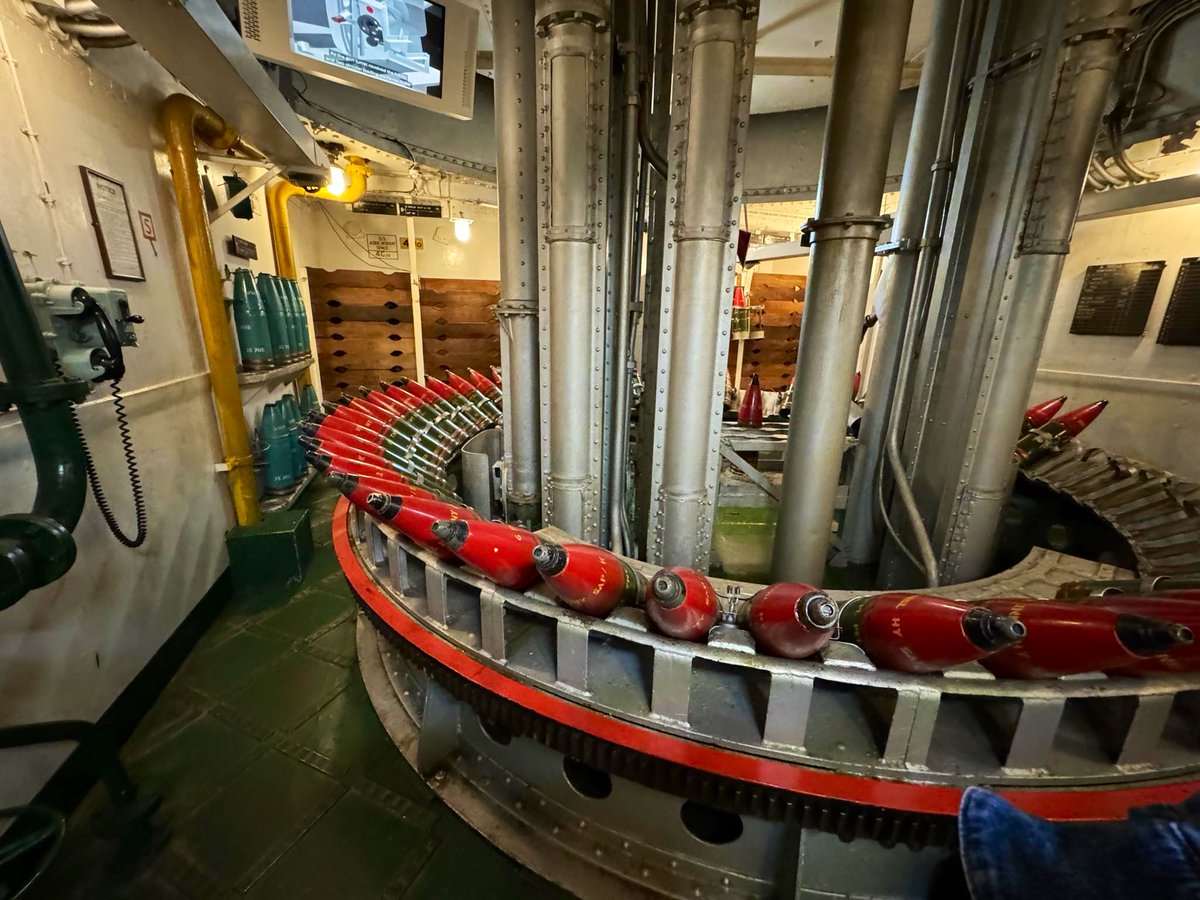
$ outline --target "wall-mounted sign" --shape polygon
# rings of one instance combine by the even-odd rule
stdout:
[[[352,212],[365,214],[398,216],[398,202],[394,200],[365,196],[359,200],[352,203],[351,208]]]
[[[1073,335],[1141,336],[1144,332],[1149,314],[1165,265],[1165,259],[1146,262],[1088,266],[1070,330]]]
[[[241,259],[250,260],[257,259],[257,249],[254,243],[246,239],[235,235],[230,235],[227,241],[227,250],[231,255]]]
[[[1158,343],[1168,345],[1200,346],[1200,258],[1187,258],[1182,260],[1158,337]]]
[[[399,215],[408,217],[443,218],[442,208],[440,203],[413,203],[401,202],[399,205]]]
[[[157,238],[155,225],[152,216],[148,212],[142,211],[138,211],[139,220],[143,237],[150,243],[153,253],[157,258],[156,242]]]
[[[93,225],[107,276],[112,279],[145,281],[144,272],[125,189],[122,183],[80,165],[81,172]]]
[[[370,257],[382,260],[398,260],[400,256],[400,248],[398,236],[393,234],[377,234],[367,233],[366,237],[367,251]]]

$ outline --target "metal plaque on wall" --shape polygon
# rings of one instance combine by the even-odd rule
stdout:
[[[1187,258],[1182,260],[1158,337],[1158,343],[1168,345],[1200,346],[1200,258]]]
[[[1088,266],[1070,329],[1071,334],[1087,335],[1139,336],[1144,333],[1149,314],[1166,262],[1162,260],[1145,262]]]

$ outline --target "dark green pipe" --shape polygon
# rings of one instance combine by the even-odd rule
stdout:
[[[60,377],[32,308],[4,230],[0,224],[0,366],[7,381],[0,384],[0,404],[15,406],[21,417],[37,472],[37,492],[31,513],[0,515],[0,610],[16,602],[30,590],[52,582],[63,575],[75,561],[76,549],[70,532],[80,519],[85,499],[85,455],[72,417],[72,403],[86,395],[86,382]]]

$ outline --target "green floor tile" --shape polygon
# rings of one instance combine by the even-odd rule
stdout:
[[[467,897],[542,898],[564,900],[570,896],[548,883],[527,875],[522,868],[447,810],[442,822],[442,842],[403,896],[407,900],[456,900]]]
[[[198,718],[214,701],[176,680],[167,686],[145,718],[141,721],[122,749],[122,756],[128,759],[135,759],[155,746],[185,724]]]
[[[356,659],[356,621],[354,617],[342,622],[313,641],[313,646],[330,653],[345,657],[351,660]]]
[[[178,682],[215,698],[224,699],[242,689],[251,677],[283,659],[289,652],[288,643],[271,636],[248,631],[238,631],[221,643],[189,659],[177,677]]]
[[[347,617],[352,613],[353,607],[346,597],[306,584],[292,596],[284,608],[255,622],[252,626],[254,630],[278,635],[291,640],[305,640],[329,629],[338,619]]]
[[[344,791],[343,786],[327,776],[273,749],[229,780],[217,793],[177,830],[176,849],[208,878],[220,884],[245,889],[277,861],[336,800]]]
[[[323,544],[315,549],[305,580],[305,584],[313,584],[334,573],[341,573],[341,569],[331,544]]]
[[[289,732],[312,715],[342,690],[349,678],[346,669],[301,652],[296,652],[275,666],[250,679],[243,689],[229,698],[225,703],[237,713],[267,728],[282,732]]]
[[[332,773],[340,775],[352,769],[363,769],[386,748],[398,754],[379,721],[364,689],[352,683],[327,705],[292,732],[292,740],[320,755],[328,764]]]
[[[252,759],[263,751],[262,745],[251,737],[210,716],[205,715],[184,727],[140,758],[131,767],[132,776],[143,786],[160,794],[163,799],[166,819],[184,818],[206,799],[212,790],[250,763]]]
[[[342,797],[253,887],[249,894],[251,899],[322,900],[329,898],[375,898],[383,896],[389,887],[410,884],[434,848],[435,842],[410,825],[360,796],[351,793]]]
[[[428,803],[436,799],[436,795],[401,754],[398,748],[393,745],[383,750],[366,768],[366,779],[397,795],[422,804]]]

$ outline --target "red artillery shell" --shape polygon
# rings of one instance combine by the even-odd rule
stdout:
[[[1044,401],[1028,408],[1025,413],[1023,431],[1039,428],[1046,424],[1061,410],[1067,399],[1065,395]]]
[[[644,580],[625,562],[607,550],[587,544],[570,543],[561,545],[543,542],[533,549],[533,561],[542,579],[553,591],[562,604],[578,612],[599,617],[606,616],[619,605],[638,603],[644,587]]]
[[[1052,420],[1062,426],[1071,437],[1076,437],[1097,418],[1106,407],[1109,401],[1103,400],[1074,409]]]
[[[739,409],[737,420],[739,426],[757,428],[762,427],[763,417],[763,398],[758,374],[751,374],[751,381]]]
[[[498,385],[476,370],[468,367],[468,376],[473,384],[486,396],[498,404],[502,401],[502,394]]]
[[[646,594],[646,609],[648,617],[657,629],[667,636],[690,641],[702,641],[716,622],[720,611],[716,592],[707,577],[687,567],[670,567],[661,570],[653,576]]]
[[[936,596],[896,592],[855,599],[844,605],[839,616],[840,639],[856,642],[878,667],[919,674],[936,672],[980,659],[1021,639],[1025,631],[1019,622],[958,601]]]
[[[323,452],[310,452],[305,455],[309,462],[320,471],[327,474],[332,474],[336,473],[359,476],[370,476],[382,482],[387,479],[394,479],[399,485],[408,485],[407,479],[395,471],[376,463],[369,463],[346,459]],[[386,486],[379,489],[386,491]]]
[[[438,522],[432,526],[432,533],[461,560],[497,584],[516,590],[524,590],[539,582],[540,578],[533,560],[533,550],[540,542],[531,532],[499,522],[458,520]]]
[[[378,517],[391,524],[411,540],[445,560],[455,560],[455,554],[441,542],[431,529],[436,522],[447,520],[478,520],[477,514],[471,509],[437,500],[430,500],[419,498],[406,498],[381,493],[368,497],[368,503]]]
[[[984,660],[983,664],[998,677],[1024,679],[1057,677],[1064,675],[1111,670],[1136,663],[1142,657],[1191,642],[1191,632],[1180,626],[1136,615],[1124,615],[1109,609],[1078,604],[1065,604],[1017,599],[987,600],[983,605],[993,611],[1018,618],[1028,631],[1023,641]]]
[[[1184,599],[1157,594],[1152,596],[1116,595],[1083,598],[1079,601],[1081,605],[1102,607],[1119,613],[1151,617],[1158,620],[1175,623],[1189,629],[1194,633],[1200,630],[1200,604],[1193,599]],[[1192,643],[1139,659],[1128,666],[1113,671],[1118,674],[1132,674],[1179,673],[1200,671],[1200,645]]]
[[[838,620],[838,606],[828,595],[816,587],[801,583],[775,583],[757,592],[739,611],[739,623],[751,633],[759,649],[775,656],[798,659],[813,655],[831,640]]]
[[[329,480],[356,506],[374,515],[376,510],[367,502],[372,494],[385,493],[405,498],[420,498],[436,500],[436,496],[430,492],[404,483],[396,483],[388,479],[382,479],[370,476],[355,476],[336,473],[329,476]]]

